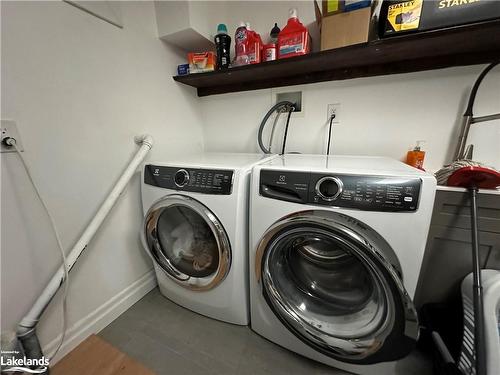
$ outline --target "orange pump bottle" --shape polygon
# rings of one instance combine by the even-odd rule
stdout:
[[[310,49],[310,37],[307,28],[301,23],[297,17],[297,9],[290,9],[290,15],[286,26],[278,33],[278,46],[277,50],[279,59],[302,55],[309,53]]]
[[[423,141],[417,141],[415,148],[407,153],[406,164],[407,164],[416,168],[423,170],[423,166],[425,155],[425,151],[421,151],[421,145],[425,142]]]

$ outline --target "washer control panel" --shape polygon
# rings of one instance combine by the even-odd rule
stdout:
[[[265,197],[299,203],[303,203],[376,211],[417,211],[418,203],[422,181],[418,178],[412,178],[385,176],[334,175],[317,173],[267,170],[260,170],[260,194]]]
[[[233,170],[208,169],[204,169],[184,167],[170,167],[150,165],[146,165],[144,172],[144,183],[155,186],[169,189],[190,192],[197,192],[211,194],[230,195],[232,191],[233,174]]]

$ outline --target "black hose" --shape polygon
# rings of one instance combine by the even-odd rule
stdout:
[[[261,150],[266,154],[270,154],[272,150],[268,150],[265,146],[262,140],[262,137],[263,131],[268,120],[271,115],[276,111],[282,107],[294,107],[294,103],[287,101],[282,101],[277,103],[272,107],[270,109],[266,114],[262,120],[259,128],[258,135],[258,143]]]
[[[281,155],[284,155],[286,146],[287,137],[289,125],[291,114],[294,110],[295,109],[294,105],[292,105],[289,110],[285,127],[285,130],[283,140]]]
[[[332,129],[333,121],[335,118],[336,117],[335,114],[332,114],[330,118],[329,128],[329,132],[327,148],[327,153],[325,154],[329,155],[330,153],[330,147],[331,141]]]
[[[480,85],[484,78],[490,70],[500,63],[500,61],[496,61],[487,66],[481,73],[475,82],[471,91],[469,98],[467,107],[464,116],[473,116],[473,107],[476,95]]]

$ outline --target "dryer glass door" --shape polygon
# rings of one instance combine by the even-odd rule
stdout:
[[[218,285],[225,277],[229,271],[231,256],[229,241],[226,233],[217,217],[206,207],[199,202],[189,197],[180,195],[171,195],[164,198],[151,207],[145,218],[142,236],[144,246],[155,262],[169,277],[179,284],[191,290],[209,290]]]
[[[403,287],[399,263],[388,243],[370,227],[350,217],[328,211],[305,211],[289,216],[278,222],[267,231],[257,249],[256,270],[266,301],[275,314],[295,336],[322,353],[341,361],[350,363],[367,364],[398,359],[409,353],[413,348],[418,334],[417,316],[411,300]]]

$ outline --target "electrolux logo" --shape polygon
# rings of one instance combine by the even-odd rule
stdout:
[[[2,373],[6,372],[13,373],[17,372],[20,373],[41,374],[47,371],[49,364],[49,359],[44,357],[38,359],[34,359],[28,358],[24,356],[21,358],[17,357],[20,353],[17,351],[1,351],[0,359],[1,365]]]

